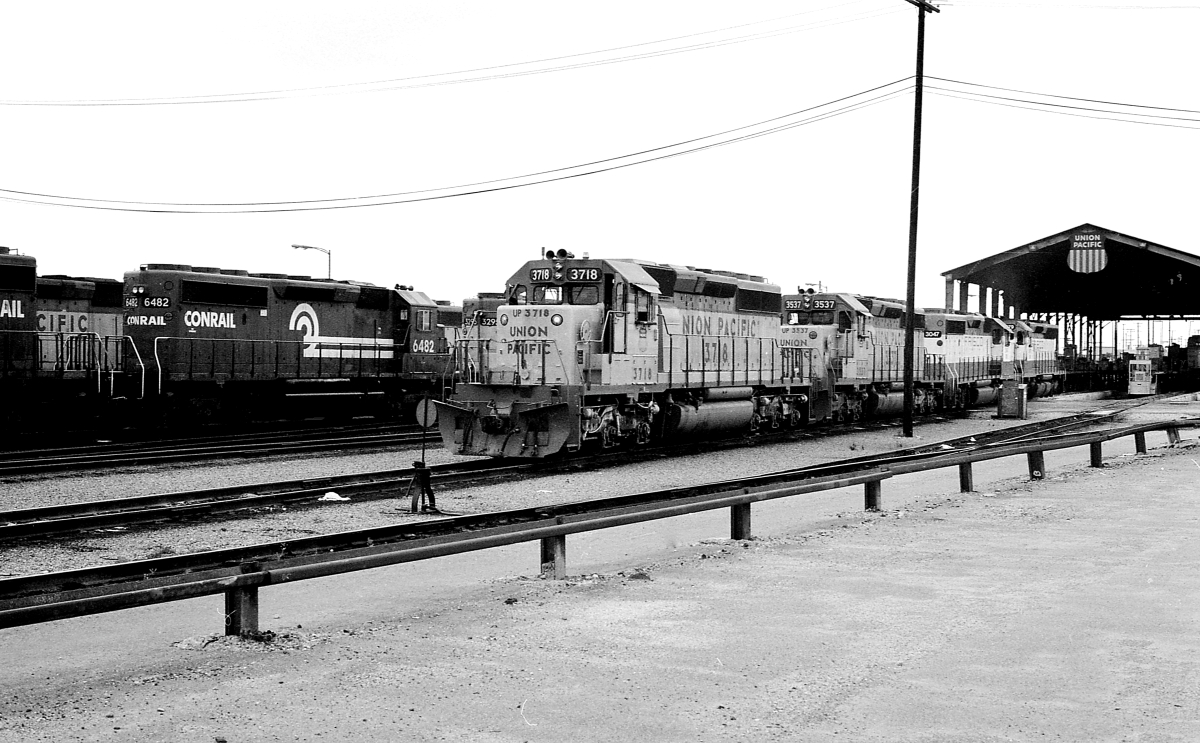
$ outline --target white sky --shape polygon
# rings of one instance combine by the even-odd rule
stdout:
[[[571,166],[671,144],[797,111],[909,76],[914,71],[917,10],[903,0],[571,3],[464,0],[322,3],[288,2],[6,3],[0,10],[0,111],[4,133],[0,189],[80,198],[151,202],[226,203],[334,199],[440,188]],[[40,272],[115,277],[143,262],[163,262],[324,276],[325,255],[288,247],[297,242],[331,249],[335,278],[410,284],[441,300],[498,290],[519,265],[549,248],[761,274],[786,288],[817,281],[837,290],[903,297],[907,248],[913,98],[910,93],[872,107],[740,143],[596,175],[459,198],[339,210],[230,214],[137,213],[0,201],[0,243],[38,257]],[[1200,170],[1200,131],[1065,116],[942,97],[926,92],[918,265],[918,304],[942,306],[945,270],[1087,222],[1199,254],[1193,216]],[[927,17],[926,74],[969,82],[1106,101],[1200,110],[1200,3],[1115,1],[1014,3],[960,0]],[[198,105],[38,106],[13,103],[206,96],[350,85],[265,100]],[[804,25],[809,27],[749,41],[622,62],[455,84],[414,86],[665,50]],[[380,85],[363,84],[498,66],[515,67]],[[636,44],[644,46],[554,62],[530,62]],[[1155,112],[1188,119],[1177,124],[1200,129],[1200,113]]]

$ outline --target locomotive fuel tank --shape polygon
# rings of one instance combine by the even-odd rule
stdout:
[[[707,402],[698,405],[686,404],[673,404],[668,407],[666,425],[672,435],[685,436],[742,429],[748,429],[755,409],[753,402],[746,400]]]

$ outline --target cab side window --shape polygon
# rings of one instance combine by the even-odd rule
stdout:
[[[511,304],[516,305],[523,305],[528,303],[527,287],[524,285],[516,285],[511,292]]]
[[[433,326],[431,310],[415,310],[415,323],[417,331],[427,332],[432,330]]]
[[[641,323],[648,323],[653,321],[653,298],[650,293],[635,286],[633,289],[635,297],[635,313],[636,322]]]
[[[838,331],[849,331],[853,329],[853,324],[850,313],[846,311],[840,311],[838,314]]]

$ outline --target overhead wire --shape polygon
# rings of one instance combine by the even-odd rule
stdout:
[[[527,174],[460,185],[386,194],[325,199],[269,202],[199,203],[149,202],[99,199],[5,189],[0,189],[0,200],[87,209],[133,212],[221,214],[309,211],[390,205],[450,198],[518,188],[602,173],[694,153],[753,139],[813,123],[888,101],[913,90],[913,84],[895,87],[912,79],[908,77],[800,110],[715,133],[614,157]],[[826,110],[804,119],[794,120],[799,116],[841,104],[848,103],[843,107]],[[738,132],[746,132],[726,139],[716,139]],[[750,131],[768,124],[774,125],[762,130]],[[873,98],[863,98],[873,93],[881,93]]]
[[[1200,123],[1200,118],[1177,117],[1135,112],[1113,110],[1048,102],[1009,96],[999,96],[932,85],[924,85],[925,89],[933,95],[1025,110],[1126,123],[1185,129],[1200,129],[1200,126],[1188,126],[1184,124],[1166,123],[1172,121],[1178,121]],[[1160,107],[1143,106],[1143,108],[1182,111],[1181,109],[1164,109]],[[1093,114],[1113,114],[1110,116],[1099,116]],[[1110,105],[1133,105],[1127,104],[1111,103]]]
[[[1011,92],[1068,100],[1136,108],[1200,114],[1200,110],[1174,108],[1117,102],[1104,100],[1067,96],[1037,92],[1025,90],[974,83],[929,75],[925,75],[924,78],[962,85]]]
[[[238,93],[145,98],[42,100],[0,100],[0,106],[85,107],[185,105],[250,102],[317,96],[390,91],[451,85],[527,76],[620,63],[721,47],[881,17],[905,11],[903,7],[868,11],[846,18],[836,17],[815,22],[659,50],[653,50],[611,58],[584,61],[526,70],[515,70],[511,68],[586,57],[683,40],[777,21],[798,16],[861,4],[870,0],[852,0],[841,4],[718,29],[600,50],[443,73],[434,73],[362,83],[352,83]],[[509,71],[456,79],[434,79],[484,72],[503,69]]]
[[[305,211],[390,205],[457,197],[524,187],[596,174],[681,156],[754,139],[837,116],[888,101],[913,90],[912,75],[820,104],[719,132],[594,161],[513,176],[450,186],[370,195],[307,200],[236,202],[154,202],[91,198],[0,188],[0,200],[102,210],[171,213],[247,213]],[[1187,129],[1200,127],[1167,122],[1182,121],[1200,123],[1200,119],[1081,106],[990,94],[926,84],[925,88],[933,95],[1032,111],[1112,121]],[[1200,111],[1039,93],[937,77],[926,76],[940,82],[1071,101],[1179,113]],[[796,118],[821,111],[802,119]]]

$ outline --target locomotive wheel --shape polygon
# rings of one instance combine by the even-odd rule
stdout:
[[[616,425],[610,422],[605,425],[601,431],[601,440],[603,448],[610,448],[616,445],[619,440],[619,432]]]

